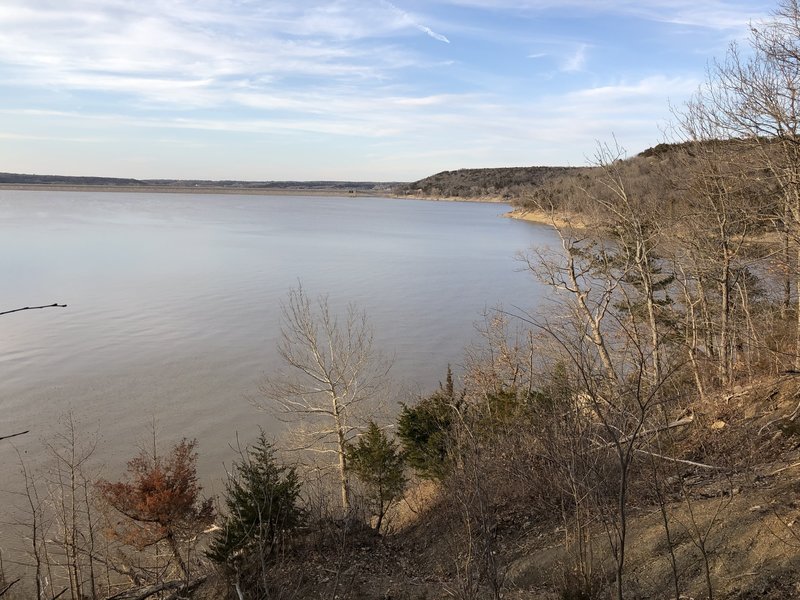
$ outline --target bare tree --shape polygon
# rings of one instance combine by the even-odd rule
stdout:
[[[561,241],[561,252],[540,251],[526,257],[528,267],[547,285],[561,293],[561,315],[548,319],[516,315],[551,337],[574,378],[571,402],[575,404],[574,422],[586,443],[593,460],[585,460],[586,450],[581,449],[577,466],[566,452],[552,458],[576,491],[571,492],[578,529],[596,518],[605,527],[615,568],[616,598],[624,598],[630,486],[639,467],[636,458],[641,453],[644,433],[657,427],[657,407],[664,407],[662,389],[675,372],[662,353],[663,345],[659,311],[673,277],[661,274],[662,261],[656,252],[661,225],[656,210],[646,210],[641,200],[632,195],[627,177],[618,169],[618,151],[602,145],[597,156],[601,174],[594,191],[585,193],[593,200],[603,229],[594,234],[559,225],[559,219],[552,220]],[[595,516],[580,514],[581,509],[591,511]]]
[[[57,526],[50,535],[53,548],[51,552],[66,573],[71,596],[75,600],[98,597],[98,580],[95,558],[98,553],[96,535],[99,525],[93,509],[92,487],[95,475],[87,465],[95,451],[97,441],[95,436],[82,434],[72,413],[68,413],[60,419],[61,428],[45,443],[52,464],[45,474],[48,490],[48,496]]]
[[[101,582],[98,573],[98,560],[102,560],[97,545],[98,518],[94,511],[93,484],[96,473],[92,463],[97,439],[95,435],[81,432],[72,412],[59,417],[59,427],[45,438],[46,460],[37,469],[30,469],[17,450],[25,491],[18,494],[23,503],[18,509],[22,518],[16,523],[21,530],[27,530],[25,537],[29,540],[37,597],[42,598],[66,597],[82,600],[96,599],[102,595]]]
[[[679,269],[684,277],[682,285],[687,306],[693,303],[703,317],[702,334],[694,340],[704,344],[689,351],[695,360],[699,352],[717,361],[718,379],[726,386],[732,382],[737,358],[751,358],[744,342],[749,337],[751,347],[756,345],[756,332],[748,324],[751,295],[743,293],[749,278],[752,282],[751,268],[764,260],[764,251],[755,252],[754,237],[771,227],[780,230],[782,259],[781,270],[786,276],[790,261],[787,254],[789,241],[784,210],[777,207],[776,197],[782,194],[771,177],[767,177],[759,152],[753,152],[753,139],[724,139],[731,133],[721,126],[711,108],[696,99],[676,115],[684,143],[682,152],[677,152],[681,183],[685,188],[685,215],[677,235],[680,245]],[[785,277],[783,283],[783,302],[780,313],[786,318],[791,292],[790,280]],[[765,265],[755,267],[766,274]],[[780,226],[774,221],[784,219]]]
[[[771,215],[775,229],[782,239],[785,275],[783,312],[788,315],[792,289],[800,280],[800,271],[791,272],[791,263],[800,260],[800,93],[800,0],[781,0],[771,19],[751,27],[749,39],[750,52],[741,52],[735,44],[730,47],[725,60],[714,64],[704,85],[689,104],[687,112],[695,122],[705,122],[716,137],[746,142],[762,173],[754,176],[766,179],[777,191],[782,206]],[[796,294],[794,368],[800,368],[800,303],[800,294]]]
[[[594,349],[592,353],[601,363],[607,382],[615,386],[619,379],[618,367],[612,359],[612,336],[606,326],[613,302],[621,284],[619,277],[599,277],[598,272],[611,273],[613,259],[607,243],[578,234],[569,227],[555,227],[561,242],[561,252],[545,249],[534,249],[533,253],[523,256],[528,267],[540,281],[566,296],[565,306],[574,318],[569,322],[581,329],[580,338],[590,342]]]
[[[346,462],[347,446],[360,427],[359,412],[375,402],[385,390],[390,364],[374,347],[372,330],[365,313],[353,304],[349,304],[342,319],[331,310],[327,296],[321,296],[313,303],[301,286],[290,291],[287,300],[281,307],[282,323],[278,352],[285,365],[279,372],[267,378],[260,388],[262,396],[281,419],[295,423],[300,438],[297,448],[333,456],[340,486],[342,507],[349,514],[351,506],[351,495]]]
[[[593,161],[600,170],[598,193],[587,192],[587,196],[597,204],[600,214],[598,219],[613,247],[608,266],[617,270],[620,283],[619,290],[623,299],[621,303],[631,323],[631,332],[640,346],[644,348],[646,339],[650,354],[649,376],[654,385],[658,385],[662,378],[664,363],[661,307],[670,301],[666,289],[672,281],[671,275],[662,273],[663,261],[659,255],[659,251],[664,223],[661,206],[649,194],[636,193],[629,176],[624,173],[620,166],[626,152],[616,142],[612,145],[599,144]]]

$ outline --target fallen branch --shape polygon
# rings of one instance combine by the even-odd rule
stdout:
[[[761,435],[763,430],[780,421],[787,420],[791,422],[795,420],[797,416],[800,411],[800,402],[798,404],[792,413],[788,416],[784,415],[770,421],[761,427],[756,435]]]
[[[637,448],[636,447],[635,451],[665,460],[689,465],[701,468],[716,470],[727,470],[723,467],[719,467],[698,462],[671,457]]]
[[[686,425],[691,424],[694,420],[694,415],[679,419],[668,424],[657,428],[641,431],[635,434],[623,436],[619,440],[615,440],[598,446],[596,449],[607,448],[620,444],[625,444],[635,439],[639,439],[645,436]],[[621,434],[623,432],[619,429],[601,422],[593,422],[592,425],[605,428],[611,427]]]
[[[790,469],[800,466],[800,462],[797,462],[792,464],[776,470],[768,474],[768,476],[773,476]]]
[[[168,591],[175,591],[167,598],[178,598],[180,594],[194,589],[200,585],[206,580],[207,576],[201,576],[187,583],[185,580],[175,580],[133,589],[129,589],[109,597],[105,600],[144,600],[161,592]]]
[[[207,576],[203,576],[196,579],[189,583],[184,587],[174,592],[164,600],[182,600],[189,597],[183,594],[189,594],[192,592],[204,582]]]
[[[668,430],[690,424],[694,421],[694,416],[690,414],[690,416],[679,419],[668,424],[657,428],[642,431],[635,435],[636,438]],[[629,435],[620,439],[618,443],[625,443],[633,439],[634,435]],[[613,442],[608,445],[613,445]]]
[[[43,309],[48,308],[53,308],[55,307],[64,308],[68,305],[64,304],[53,303],[48,305],[34,306],[23,307],[5,311],[0,311],[0,316],[13,313],[22,311]]]

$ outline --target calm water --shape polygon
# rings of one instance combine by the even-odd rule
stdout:
[[[231,454],[229,446],[238,432],[244,441],[252,438],[259,424],[273,431],[277,426],[248,403],[262,377],[278,366],[275,349],[279,323],[279,303],[299,280],[310,294],[328,293],[335,307],[353,301],[368,311],[380,349],[396,357],[392,376],[405,387],[430,389],[442,378],[448,363],[459,365],[483,309],[500,304],[534,307],[541,290],[513,258],[517,251],[553,241],[548,228],[498,217],[508,206],[357,198],[0,191],[0,277],[4,283],[0,309],[55,302],[68,303],[68,308],[24,312],[0,317],[0,435],[28,428],[33,431],[13,445],[32,457],[60,414],[72,409],[86,429],[101,431],[100,454],[117,472],[147,434],[154,417],[164,441],[198,437],[202,474],[213,491]],[[0,442],[0,475],[18,471],[16,453],[9,442]]]

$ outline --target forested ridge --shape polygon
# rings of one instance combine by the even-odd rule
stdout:
[[[513,200],[524,196],[553,178],[583,171],[579,168],[563,167],[530,166],[532,167],[515,167],[472,169],[463,169],[441,172],[414,182],[397,186],[394,191],[399,195],[416,196],[430,198],[491,199]]]
[[[287,436],[274,442],[263,436],[241,446],[218,499],[205,497],[195,469],[203,440],[156,440],[134,452],[125,473],[91,472],[93,444],[69,416],[44,450],[51,466],[42,473],[24,470],[24,488],[17,494],[27,558],[0,565],[0,596],[80,599],[211,598],[524,599],[781,599],[799,597],[800,558],[800,130],[800,0],[782,0],[770,21],[750,33],[751,52],[742,57],[736,47],[710,68],[707,82],[675,116],[675,140],[630,158],[613,143],[598,145],[593,166],[572,170],[496,171],[469,171],[442,175],[438,185],[490,194],[519,185],[518,206],[553,226],[559,242],[554,248],[533,248],[520,255],[520,267],[550,289],[542,306],[491,309],[477,326],[479,340],[443,374],[439,388],[420,395],[387,398],[391,363],[374,342],[368,315],[353,304],[343,311],[298,285],[280,305],[281,335],[276,347],[284,368],[264,377],[253,406],[287,424]],[[381,409],[388,399],[398,407],[394,415]]]

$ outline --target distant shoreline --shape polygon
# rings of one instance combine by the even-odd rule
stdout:
[[[389,191],[373,190],[354,190],[315,188],[310,189],[294,188],[246,188],[194,186],[131,186],[99,185],[39,184],[20,184],[0,183],[0,190],[21,191],[56,191],[79,192],[128,193],[160,193],[238,195],[298,196],[361,197],[380,197],[400,199],[446,202],[458,202],[504,204],[511,204],[507,199],[489,197],[472,198],[456,197],[430,197],[414,195],[396,194]]]
[[[65,191],[119,193],[170,193],[193,194],[259,195],[299,195],[340,196],[344,197],[357,196],[373,196],[380,193],[378,191],[327,189],[275,188],[245,188],[193,186],[135,186],[93,185],[45,184],[11,184],[1,183],[0,190],[29,191]]]

